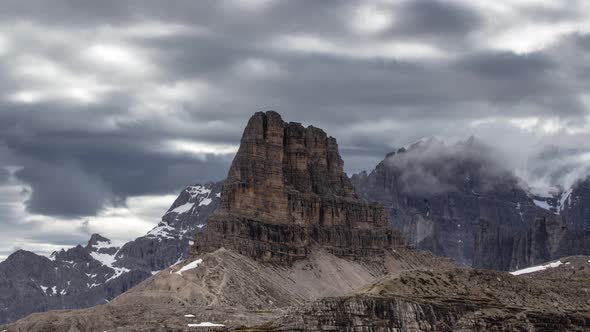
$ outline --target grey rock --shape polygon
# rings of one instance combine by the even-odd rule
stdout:
[[[186,257],[195,235],[207,222],[209,214],[219,205],[222,182],[190,186],[183,190],[157,226],[145,235],[118,247],[112,246],[110,240],[94,233],[86,245],[55,252],[49,258],[25,251],[19,250],[0,263],[0,324],[11,322],[32,313],[56,309],[83,308],[110,302],[114,298],[154,274],[180,261]]]
[[[435,139],[425,140],[391,153],[369,174],[365,172],[353,175],[351,179],[359,194],[369,201],[383,204],[392,226],[400,230],[408,242],[438,255],[451,257],[463,265],[502,270],[509,270],[511,257],[504,254],[505,245],[510,245],[511,235],[526,231],[537,217],[551,214],[534,204],[533,200],[514,175],[493,159],[484,146],[473,139],[450,146]],[[508,239],[487,238],[488,232],[482,232],[481,228],[489,229],[507,235]],[[498,231],[489,225],[500,227]]]

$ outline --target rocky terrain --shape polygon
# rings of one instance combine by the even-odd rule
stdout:
[[[11,322],[31,313],[57,309],[82,308],[106,303],[150,276],[186,258],[196,232],[204,226],[209,215],[218,205],[221,188],[221,183],[210,183],[205,185],[190,186],[183,190],[157,226],[145,235],[118,247],[113,246],[109,240],[97,234],[93,235],[85,246],[80,246],[55,252],[49,258],[25,251],[19,250],[0,263],[0,324]]]
[[[260,330],[287,331],[498,331],[589,331],[590,324],[590,261],[588,256],[567,258],[558,266],[514,277],[508,273],[463,268],[440,271],[414,271],[388,276],[350,295],[324,298],[296,308],[270,324],[260,326]]]
[[[509,270],[572,254],[590,254],[590,246],[586,245],[588,235],[585,231],[589,218],[586,202],[590,202],[587,180],[552,198],[540,198],[532,195],[517,177],[494,158],[487,147],[473,138],[449,142],[436,137],[423,139],[392,152],[370,173],[363,172],[350,177],[358,192],[366,200],[383,204],[392,226],[400,230],[407,241],[421,249],[428,250],[438,255],[450,257],[463,265],[496,270]],[[543,237],[546,218],[561,235],[552,237]],[[564,244],[571,240],[577,244],[568,247]]]

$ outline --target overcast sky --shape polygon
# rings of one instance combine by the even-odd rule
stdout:
[[[348,173],[373,168],[389,150],[424,136],[478,137],[499,150],[498,157],[530,184],[539,188],[569,183],[586,172],[590,160],[590,0],[421,0],[330,1],[304,0],[126,1],[2,0],[0,12],[0,260],[19,247],[44,254],[61,247],[84,243],[94,231],[120,242],[137,237],[154,226],[184,185],[224,178],[245,123],[254,111],[276,109],[286,120],[316,125],[338,139]]]

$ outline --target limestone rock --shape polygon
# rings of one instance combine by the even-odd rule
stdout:
[[[193,253],[197,255],[204,252],[210,252],[222,247],[259,259],[290,263],[294,260],[307,257],[312,246],[319,245],[338,256],[374,258],[382,256],[385,249],[404,245],[400,234],[388,228],[383,208],[379,205],[369,204],[358,198],[349,179],[343,171],[343,162],[339,154],[336,140],[320,129],[311,126],[306,128],[298,123],[285,123],[278,113],[270,111],[265,113],[259,112],[252,116],[243,134],[240,147],[233,161],[223,187],[220,206],[210,218],[205,232],[197,236]]]

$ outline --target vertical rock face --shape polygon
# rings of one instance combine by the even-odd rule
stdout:
[[[359,194],[368,201],[382,203],[393,227],[400,230],[409,243],[438,255],[450,257],[462,264],[482,268],[506,270],[510,267],[511,247],[506,251],[505,245],[509,246],[513,234],[525,231],[537,216],[549,213],[535,205],[533,201],[519,185],[518,179],[489,156],[485,149],[474,139],[449,145],[434,139],[428,139],[390,153],[369,175],[365,172],[353,175],[351,179]]]
[[[574,228],[570,225],[565,224],[561,218],[557,216],[539,218],[527,231],[522,233],[514,240],[514,244],[510,268],[513,270],[539,264],[562,257],[581,254],[586,255],[590,255],[590,231],[585,231]]]
[[[403,244],[400,235],[388,229],[385,215],[381,206],[368,204],[358,198],[350,181],[343,170],[343,162],[339,155],[337,141],[332,137],[328,137],[324,131],[310,126],[306,128],[298,123],[285,123],[277,112],[257,112],[249,121],[244,131],[239,150],[234,159],[222,191],[220,208],[210,217],[206,232],[196,242],[195,253],[211,251],[223,247],[257,258],[288,263],[294,259],[306,257],[311,246],[318,245],[325,247],[337,256],[371,256],[389,247]]]
[[[558,207],[567,224],[571,225],[577,229],[590,230],[590,177],[587,177],[586,179],[577,183],[569,190],[561,194]]]

